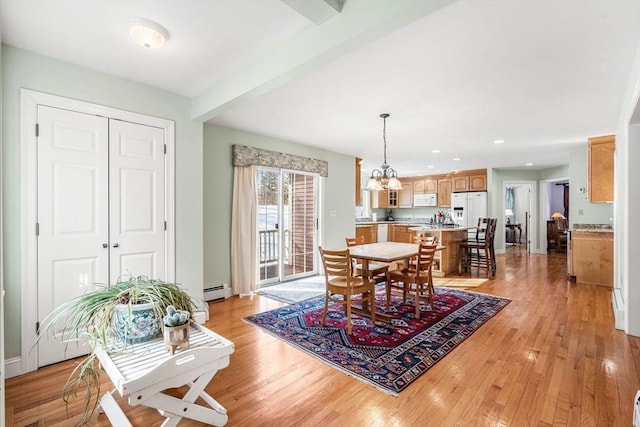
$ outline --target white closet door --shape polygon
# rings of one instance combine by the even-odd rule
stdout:
[[[145,275],[151,278],[164,280],[166,276],[165,259],[165,151],[164,129],[127,122],[112,120],[110,124],[110,206],[111,282],[115,283],[120,277]]]
[[[38,105],[39,138],[37,143],[38,171],[38,289],[38,317],[40,322],[57,306],[94,288],[95,283],[108,283],[108,120],[101,117]],[[72,343],[65,349],[60,340],[42,340],[38,347],[39,367],[88,353],[85,347]]]

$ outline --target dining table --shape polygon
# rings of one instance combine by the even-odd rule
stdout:
[[[363,277],[368,277],[369,273],[368,265],[370,261],[375,261],[387,263],[398,261],[403,261],[407,265],[410,258],[418,255],[419,248],[419,244],[413,243],[391,242],[380,242],[349,247],[349,253],[351,257],[360,260],[362,265],[362,273]],[[363,298],[362,303],[362,307],[352,307],[352,311],[356,312],[367,317],[371,317],[371,310],[368,306],[367,298]],[[388,322],[391,318],[380,313],[376,313],[376,317]],[[438,246],[436,250],[442,250],[446,246]]]

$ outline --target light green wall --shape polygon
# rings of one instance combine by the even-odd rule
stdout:
[[[588,142],[583,144],[570,150],[569,178],[570,176],[570,205],[569,220],[570,224],[612,224],[613,212],[613,203],[590,203],[588,200],[588,192],[582,193],[578,192],[581,186],[588,190]]]
[[[21,258],[20,234],[23,227],[20,206],[20,87],[143,114],[169,119],[176,122],[176,157],[175,161],[176,177],[176,280],[193,293],[200,296],[203,283],[202,180],[203,169],[202,158],[203,125],[190,119],[191,103],[189,98],[29,52],[4,45],[2,50],[3,170],[4,279],[5,296],[5,357],[10,358],[20,356]]]
[[[355,201],[355,163],[353,157],[334,153],[324,150],[224,127],[205,125],[204,130],[204,221],[204,279],[207,286],[230,282],[231,213],[233,180],[232,159],[232,145],[238,144],[329,161],[329,176],[324,179],[324,197],[321,208],[324,221],[323,245],[329,248],[344,248],[344,237],[353,235],[355,231],[355,219],[354,215]],[[335,216],[330,215],[330,211],[335,211]]]

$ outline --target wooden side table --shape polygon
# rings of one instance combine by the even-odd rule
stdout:
[[[117,392],[122,397],[127,396],[130,406],[142,405],[154,408],[167,418],[162,425],[164,427],[175,426],[184,418],[196,420],[210,425],[221,426],[225,425],[228,419],[226,409],[208,394],[204,390],[217,371],[229,365],[230,355],[234,350],[234,343],[200,325],[191,324],[189,349],[178,348],[173,356],[165,347],[164,340],[160,337],[146,343],[113,346],[108,351],[100,350],[96,352],[101,364],[115,386],[114,390],[105,394],[101,399],[99,409],[105,413],[114,426],[123,427],[132,425],[112,395]],[[181,399],[162,393],[167,389],[180,387],[189,384],[190,389]],[[199,396],[207,403],[208,407],[194,403]]]

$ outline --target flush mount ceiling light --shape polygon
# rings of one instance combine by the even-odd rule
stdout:
[[[374,169],[371,174],[371,176],[367,183],[366,190],[371,191],[378,191],[387,189],[396,190],[402,189],[402,186],[397,177],[397,172],[387,164],[386,147],[386,119],[390,116],[387,112],[379,115],[383,120],[383,131],[384,151],[383,164],[381,165],[381,169]]]
[[[135,43],[145,48],[160,48],[169,38],[169,33],[164,27],[152,21],[142,18],[131,18],[129,24],[129,34]]]

